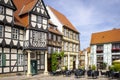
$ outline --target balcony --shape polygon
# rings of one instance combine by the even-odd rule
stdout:
[[[112,48],[112,52],[114,53],[115,52],[120,52],[120,48]]]
[[[47,49],[46,42],[47,41],[40,41],[42,42],[38,41],[30,42],[31,41],[28,40],[24,41],[24,49],[32,49],[36,50],[41,49]]]
[[[103,50],[102,49],[98,49],[97,48],[96,53],[103,53]]]
[[[48,43],[48,45],[57,46],[61,47],[62,45],[62,43],[57,41],[49,40]]]

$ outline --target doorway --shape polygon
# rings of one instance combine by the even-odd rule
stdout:
[[[31,60],[31,71],[32,75],[38,74],[37,73],[37,60]]]

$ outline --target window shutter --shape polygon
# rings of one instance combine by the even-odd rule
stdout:
[[[3,52],[2,57],[2,66],[6,66],[6,56]]]

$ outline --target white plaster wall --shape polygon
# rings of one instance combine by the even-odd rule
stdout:
[[[19,71],[23,71],[23,67],[19,67],[18,69]]]
[[[0,73],[2,73],[2,68],[0,68]]]
[[[4,15],[0,15],[0,20],[2,20],[6,17]]]
[[[15,49],[11,49],[11,53],[17,53],[17,50]]]
[[[6,4],[9,0],[4,0]]]
[[[111,49],[112,45],[110,44],[104,44],[104,49],[103,58],[103,62],[105,62],[109,65],[113,64],[112,63],[111,59],[112,61],[111,57],[112,59]]]
[[[46,7],[50,16],[50,19],[54,24],[58,26],[58,30],[62,33],[62,29],[63,25],[62,24],[54,14],[47,5]]]
[[[7,38],[11,38],[11,33],[9,33],[5,32],[5,37]]]
[[[16,45],[17,45],[18,41],[17,40],[13,40],[13,44]]]
[[[20,40],[23,40],[23,35],[20,35]]]
[[[11,32],[11,27],[7,26],[5,26],[5,31],[9,32]],[[12,33],[10,33],[10,34],[11,34]]]
[[[13,14],[13,10],[8,8],[6,8],[6,14],[11,15],[12,17]]]
[[[97,61],[96,58],[97,60],[96,55],[96,45],[92,45],[91,48],[91,55],[90,53],[91,57],[91,65],[97,65]]]
[[[6,61],[6,66],[10,66],[10,65],[9,61]]]
[[[6,43],[6,44],[10,44],[11,40],[12,39],[5,39]]]
[[[0,53],[2,53],[2,48],[0,48]]]
[[[4,53],[10,53],[10,49],[8,48],[4,48]]]
[[[4,67],[4,72],[9,72],[9,67],[5,68]]]
[[[26,38],[24,39],[29,40],[29,30],[26,30]]]
[[[88,55],[87,57],[87,51],[86,50],[84,51],[85,57],[85,70],[89,69],[88,68],[87,63],[88,65],[88,58],[87,60]]]
[[[11,59],[17,59],[17,54],[12,54],[11,57]]]
[[[9,23],[13,21],[12,20],[13,18],[9,16],[6,16],[6,18]]]
[[[31,20],[36,22],[37,16],[33,14],[31,14]]]

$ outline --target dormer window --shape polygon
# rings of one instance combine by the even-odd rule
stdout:
[[[112,52],[120,52],[120,43],[115,43],[113,44],[112,45]]]
[[[103,53],[103,45],[97,45],[97,48],[96,53]]]
[[[0,6],[0,14],[4,14],[4,7],[2,6]]]

